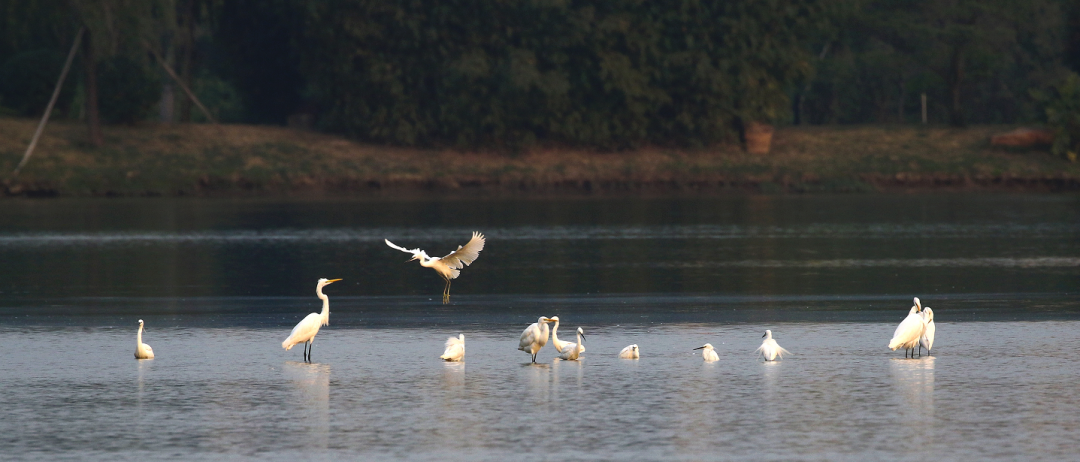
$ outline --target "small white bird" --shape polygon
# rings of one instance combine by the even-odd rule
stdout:
[[[898,325],[889,344],[889,348],[894,351],[901,347],[905,348],[905,357],[907,357],[907,350],[910,350],[913,357],[915,347],[919,345],[919,341],[925,329],[925,325],[920,314],[921,306],[919,299],[917,297],[913,299],[916,306],[912,306],[907,317]]]
[[[559,327],[560,321],[558,316],[554,316],[549,319],[553,320],[554,324],[551,330],[551,341],[556,350],[561,353],[565,352],[568,347],[575,344],[573,342],[561,341],[557,336],[557,331]],[[584,346],[582,346],[581,353],[586,351]]]
[[[783,360],[783,354],[786,353],[790,354],[790,352],[779,346],[777,342],[773,339],[771,330],[766,330],[763,336],[765,339],[761,345],[756,351],[761,353],[764,358],[768,361],[774,361],[778,356]]]
[[[483,234],[474,231],[471,240],[463,246],[458,246],[457,250],[441,258],[428,256],[425,251],[418,248],[414,249],[407,249],[396,245],[384,238],[385,243],[390,247],[404,252],[413,254],[413,258],[405,262],[420,260],[421,266],[434,269],[446,282],[443,294],[443,304],[449,303],[449,293],[451,280],[458,277],[462,268],[469,265],[478,258],[479,252],[484,249],[485,239]]]
[[[708,343],[700,347],[695,348],[694,350],[702,349],[702,357],[705,362],[710,362],[717,361],[719,358],[712,345]]]
[[[621,359],[639,359],[639,349],[637,344],[633,344],[628,346],[621,350],[618,356]]]
[[[446,361],[460,361],[463,359],[465,352],[464,335],[460,333],[458,337],[449,337],[445,344],[445,352],[439,357]]]
[[[925,307],[922,312],[922,316],[925,326],[924,332],[920,340],[921,347],[926,349],[929,355],[930,354],[934,341],[936,330],[936,326],[934,320],[934,315],[933,310],[929,307]]]
[[[144,328],[144,321],[140,319],[138,322],[139,324],[139,329],[137,335],[137,346],[135,354],[135,359],[154,359],[154,354],[153,349],[149,345],[142,342],[142,335]]]
[[[547,343],[549,334],[549,327],[546,323],[553,322],[553,319],[546,317],[540,317],[537,322],[530,325],[522,332],[519,343],[519,350],[524,351],[532,355],[532,362],[536,363],[536,355],[541,348]]]
[[[320,329],[321,326],[328,325],[329,311],[329,305],[328,298],[322,291],[322,287],[341,280],[342,279],[334,279],[330,280],[323,278],[318,280],[316,291],[317,296],[323,301],[323,305],[321,313],[311,313],[308,315],[296,325],[289,336],[282,343],[282,347],[287,351],[297,344],[301,343],[305,343],[304,360],[309,363],[311,359],[311,349],[313,349],[313,339]]]
[[[577,330],[577,343],[573,343],[566,345],[566,348],[559,357],[564,360],[578,360],[580,355],[584,350],[583,343],[584,339],[583,330],[580,326]]]

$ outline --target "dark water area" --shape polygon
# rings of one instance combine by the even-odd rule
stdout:
[[[959,460],[1071,457],[1079,424],[1080,394],[1074,385],[1080,367],[1080,195],[936,194],[926,195],[753,196],[616,198],[280,199],[83,199],[0,201],[0,387],[0,458],[133,460],[166,458],[423,460],[588,459],[614,460],[835,459]],[[476,230],[489,237],[483,253],[451,286],[451,305],[440,304],[443,280],[382,240],[444,256]],[[521,330],[541,316],[559,315],[564,340],[580,325],[588,337],[582,361],[560,361],[549,343],[533,366],[516,347]],[[938,332],[933,354],[909,360],[885,347],[916,295],[934,309]],[[319,277],[344,279],[326,288],[331,307],[330,323],[316,337],[313,364],[303,364],[299,347],[285,353],[280,344],[295,323],[322,305],[313,292]],[[753,354],[766,328],[793,354],[778,363],[764,363]],[[446,337],[466,335],[466,360],[458,365],[437,360]],[[137,319],[143,319],[157,358],[137,362],[132,356]],[[705,364],[693,348],[710,342],[722,360]],[[641,360],[619,360],[616,353],[631,342],[641,345]]]

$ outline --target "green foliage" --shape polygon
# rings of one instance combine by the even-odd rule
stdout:
[[[98,76],[100,99],[99,104],[102,118],[108,123],[126,123],[130,124],[143,119],[161,96],[161,81],[159,75],[148,67],[148,63],[123,55],[117,55],[98,63]]]
[[[205,70],[195,80],[192,90],[199,99],[218,120],[223,123],[233,123],[240,122],[244,115],[244,109],[240,94],[234,86]],[[191,119],[195,122],[208,122],[201,111],[196,111]]]
[[[731,137],[737,122],[779,119],[786,111],[788,90],[810,70],[800,40],[813,25],[818,9],[815,0],[649,1],[608,2],[540,0],[511,1],[465,0],[434,2],[360,0],[347,3],[325,0],[308,4],[304,71],[322,109],[323,126],[370,140],[411,145],[447,143],[463,147],[486,146],[522,147],[540,140],[606,148],[622,148],[644,143],[704,144]]]
[[[66,57],[61,53],[51,50],[34,50],[15,55],[0,66],[0,95],[5,106],[24,116],[40,116],[48,103],[60,74]],[[74,86],[73,79],[68,78],[63,86],[54,111],[54,117],[66,113],[72,99]]]
[[[1064,81],[1046,91],[1035,92],[1035,96],[1045,105],[1046,124],[1054,131],[1054,142],[1052,146],[1052,152],[1076,163],[1080,149],[1080,76],[1072,72]]]

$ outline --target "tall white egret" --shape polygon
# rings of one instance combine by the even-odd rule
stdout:
[[[936,326],[934,320],[934,315],[933,310],[929,307],[925,307],[922,312],[922,317],[925,325],[925,329],[920,341],[921,347],[927,349],[928,354],[930,354],[934,341],[936,330]]]
[[[618,356],[621,359],[639,359],[639,349],[637,344],[633,344],[628,346],[621,350]]]
[[[573,343],[566,345],[566,348],[559,357],[564,360],[578,360],[580,355],[584,350],[583,343],[584,339],[583,330],[580,326],[577,330],[577,343]]]
[[[142,336],[144,328],[144,321],[140,319],[138,322],[139,324],[139,329],[137,335],[137,346],[135,354],[135,359],[154,359],[154,354],[153,349],[148,345],[142,342]]]
[[[451,280],[458,277],[462,268],[469,265],[478,258],[479,252],[484,249],[485,239],[483,234],[474,231],[471,240],[463,246],[459,246],[457,250],[441,258],[428,256],[425,251],[418,248],[414,249],[407,249],[396,245],[384,238],[385,243],[390,247],[404,252],[413,254],[413,258],[407,261],[420,260],[421,266],[434,269],[446,282],[443,294],[443,304],[448,303]]]
[[[919,341],[925,329],[925,325],[920,314],[921,306],[919,299],[916,297],[907,317],[898,325],[889,344],[889,348],[894,351],[901,347],[905,348],[905,357],[907,357],[907,351],[910,350],[913,358],[915,347],[919,345]]]
[[[316,291],[317,296],[323,301],[323,305],[321,313],[311,313],[308,315],[296,325],[289,336],[282,343],[282,347],[287,351],[297,344],[301,343],[305,343],[304,360],[310,363],[311,359],[311,349],[313,349],[313,339],[318,332],[321,326],[328,325],[329,313],[329,303],[328,298],[322,291],[323,287],[330,284],[342,280],[340,279],[334,279],[330,280],[322,278],[318,280]]]
[[[463,359],[465,352],[464,335],[460,333],[458,337],[450,337],[446,340],[444,353],[439,357],[446,361],[460,361]]]
[[[702,353],[703,360],[706,362],[710,362],[717,361],[719,358],[714,348],[711,344],[707,343],[700,347],[695,348],[694,350],[703,350]]]
[[[546,317],[540,317],[537,322],[530,325],[522,332],[519,343],[519,350],[524,351],[532,355],[532,362],[536,363],[536,355],[541,348],[547,343],[549,334],[549,328],[547,323],[553,322],[553,319]]]
[[[556,350],[560,353],[564,352],[566,345],[572,344],[572,342],[562,341],[557,337],[557,331],[560,324],[560,320],[558,316],[554,316],[550,318],[554,323],[551,329],[551,341]]]
[[[777,342],[773,339],[771,330],[766,330],[763,336],[765,339],[760,347],[756,351],[761,353],[764,358],[768,361],[774,361],[777,356],[783,359],[782,355],[786,353],[790,354],[790,352],[779,346]]]

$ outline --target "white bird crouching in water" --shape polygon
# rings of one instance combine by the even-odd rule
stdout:
[[[465,350],[464,335],[460,333],[458,337],[450,337],[446,340],[444,353],[439,357],[446,361],[460,361],[464,358]]]
[[[144,328],[144,321],[140,319],[138,322],[139,324],[139,329],[137,335],[137,346],[135,354],[135,359],[154,359],[154,354],[153,349],[149,345],[142,342],[142,335]]]
[[[628,346],[621,350],[618,356],[621,359],[639,359],[639,349],[637,344],[633,344]]]
[[[566,345],[566,348],[559,357],[564,360],[578,360],[580,355],[584,350],[583,343],[584,339],[583,330],[580,326],[577,330],[577,343],[573,343]]]
[[[553,319],[546,317],[540,317],[537,322],[530,325],[522,332],[519,343],[519,350],[524,351],[532,355],[532,362],[536,363],[536,355],[541,348],[547,343],[549,334],[549,328],[547,323],[553,322]]]
[[[714,348],[711,344],[707,343],[700,347],[695,348],[694,350],[703,350],[702,353],[703,360],[706,362],[718,361],[719,357]]]
[[[305,343],[304,361],[310,362],[311,358],[311,349],[313,349],[313,339],[320,329],[321,326],[328,325],[329,313],[329,303],[328,298],[322,291],[323,287],[330,284],[342,280],[340,279],[334,279],[330,280],[323,278],[318,280],[316,291],[317,296],[323,301],[323,305],[321,313],[310,313],[294,327],[290,335],[282,343],[282,347],[287,351],[297,344],[301,343]]]
[[[441,258],[428,256],[425,251],[418,248],[414,249],[406,249],[392,243],[388,239],[384,239],[385,243],[390,247],[404,252],[413,254],[413,258],[405,262],[420,260],[421,266],[434,269],[446,282],[443,294],[443,304],[449,303],[449,293],[451,281],[459,276],[461,269],[469,265],[477,259],[480,251],[483,250],[486,240],[483,234],[474,231],[471,240],[463,246],[459,246],[457,250]]]
[[[934,315],[933,310],[929,307],[925,307],[922,312],[922,317],[925,325],[925,329],[920,341],[921,347],[926,349],[929,355],[930,354],[934,341],[936,330],[936,326],[934,320]]]
[[[557,331],[560,324],[560,320],[558,316],[554,316],[550,318],[554,323],[554,325],[551,330],[551,341],[555,349],[560,353],[562,353],[566,351],[568,345],[573,345],[573,342],[561,341],[557,336]],[[585,351],[583,346],[581,352]]]
[[[918,346],[925,329],[925,325],[920,314],[921,305],[917,296],[914,300],[915,306],[912,306],[907,317],[897,327],[889,344],[889,348],[894,351],[902,346],[905,350],[905,357],[907,357],[907,350],[911,350],[912,358],[914,355],[914,349]]]
[[[783,354],[786,353],[790,354],[790,352],[779,346],[777,342],[773,339],[771,330],[766,330],[763,336],[765,339],[760,347],[756,351],[760,352],[767,361],[774,361],[778,356],[783,360]]]

